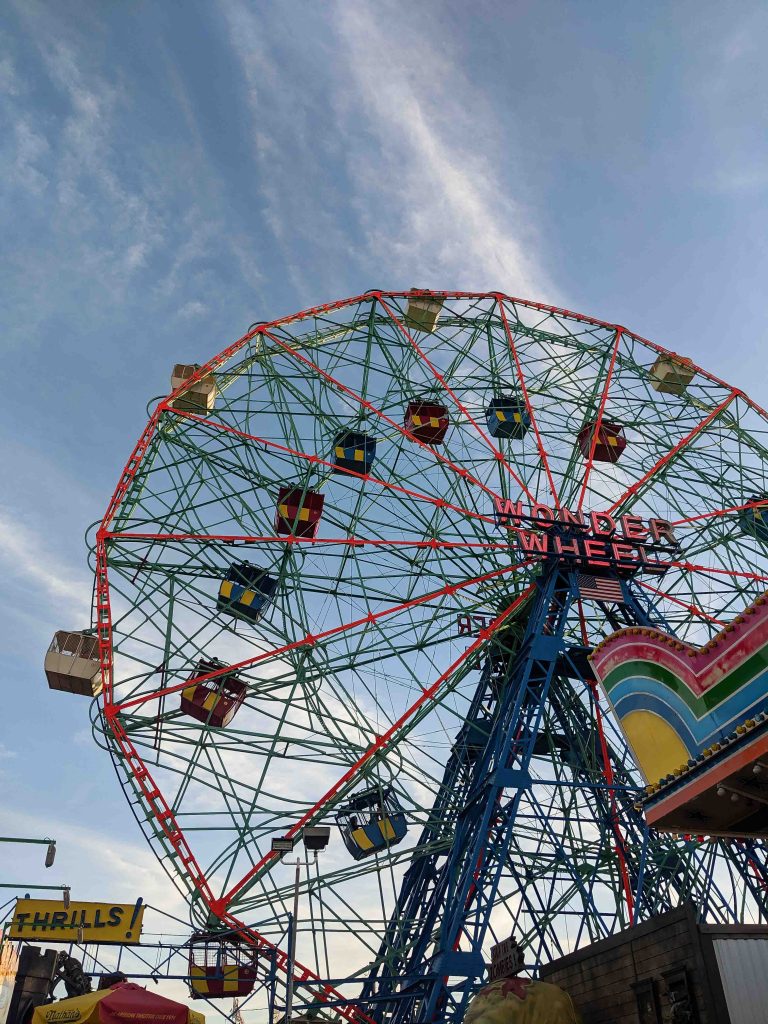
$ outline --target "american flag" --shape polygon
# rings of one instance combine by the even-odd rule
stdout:
[[[581,599],[592,600],[623,604],[624,598],[621,583],[617,578],[592,575],[577,573],[577,582]]]

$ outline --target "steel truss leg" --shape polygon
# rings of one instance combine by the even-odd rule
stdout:
[[[457,1024],[484,968],[482,951],[503,879],[519,896],[519,908],[511,908],[508,923],[537,963],[565,953],[560,917],[575,921],[570,946],[597,939],[691,899],[710,920],[736,920],[736,910],[707,859],[711,855],[696,844],[649,832],[635,803],[637,790],[627,749],[618,733],[607,740],[596,732],[595,697],[588,683],[564,667],[563,655],[573,649],[563,637],[570,608],[578,594],[574,574],[553,568],[538,581],[536,595],[524,611],[528,618],[508,628],[487,660],[466,720],[456,738],[433,809],[420,837],[419,849],[426,850],[408,869],[377,960],[360,997],[374,1019],[392,1024],[443,1021]],[[768,912],[768,869],[762,847],[733,844],[719,851],[766,916]],[[669,628],[650,603],[625,585],[627,603],[616,611],[616,627],[632,623]],[[551,778],[533,781],[531,758],[550,755]],[[477,725],[485,726],[485,742],[477,744]],[[615,897],[624,888],[626,904]]]

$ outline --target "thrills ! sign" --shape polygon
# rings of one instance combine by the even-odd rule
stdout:
[[[73,941],[132,945],[139,944],[145,906],[140,898],[135,904],[125,905],[72,901],[66,910],[60,901],[19,899],[16,904],[8,935],[9,939],[39,942],[69,942]]]
[[[613,567],[663,572],[669,564],[669,559],[677,557],[679,546],[671,522],[660,518],[645,519],[635,515],[614,516],[605,512],[575,513],[565,508],[555,510],[537,502],[525,510],[522,502],[496,497],[494,515],[497,526],[504,530],[514,531],[521,553],[529,557],[558,559],[594,569]]]

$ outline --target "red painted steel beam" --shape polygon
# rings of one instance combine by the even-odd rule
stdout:
[[[161,542],[188,542],[236,544],[277,543],[285,545],[335,546],[432,549],[437,550],[470,549],[510,551],[510,544],[503,542],[439,541],[434,538],[423,541],[400,540],[381,538],[364,538],[350,537],[342,538],[302,537],[294,535],[221,535],[217,534],[151,533],[127,531],[107,532],[105,538],[110,539]]]
[[[524,378],[520,361],[503,304],[504,298],[501,294],[495,294],[496,303],[500,313],[508,343],[516,368],[516,372],[522,395],[533,427],[539,453],[547,478],[556,509],[560,510],[560,501],[550,469],[548,459],[543,444]]]
[[[725,508],[711,511],[671,522],[672,528],[690,524],[707,519],[723,516],[731,513],[754,508],[764,508],[768,507],[768,501],[762,500],[732,506]]]
[[[239,430],[226,424],[214,422],[196,414],[181,411],[171,408],[170,411],[208,427],[251,441],[290,455],[304,459],[313,464],[334,470],[335,464],[316,455],[310,455],[284,445]],[[414,499],[430,503],[439,508],[446,508],[489,523],[494,523],[494,519],[439,498],[433,498],[418,491],[385,481],[372,475],[349,470],[345,470],[345,475],[375,484]]]
[[[577,511],[581,512],[594,460],[594,456],[609,390],[618,351],[624,329],[620,327],[617,329],[611,357],[592,435],[587,464],[578,501]]]
[[[321,641],[338,636],[354,629],[377,622],[381,619],[427,603],[435,598],[453,594],[466,588],[485,581],[512,573],[531,564],[531,559],[518,564],[489,572],[455,584],[450,584],[422,596],[361,617],[344,624],[332,627],[316,634],[310,634],[290,643],[210,673],[194,677],[196,682],[203,683],[222,674],[236,672],[302,647],[311,646]],[[105,713],[108,717],[167,695],[178,692],[189,685],[188,680],[123,702],[105,707]]]
[[[381,298],[380,303],[396,326],[408,341],[439,383],[451,398],[463,416],[470,422],[498,462],[500,462],[533,504],[537,500],[525,483],[511,467],[500,450],[477,422],[421,348],[411,334],[395,316],[387,304]]]
[[[696,606],[688,603],[641,580],[638,580],[639,585],[645,589],[675,604],[700,617],[723,628],[725,624]]]
[[[653,467],[649,470],[636,482],[629,486],[607,511],[611,514],[622,505],[628,498],[637,493],[639,489],[667,464],[700,433],[708,426],[710,422],[726,408],[737,396],[738,392],[733,389],[726,398],[714,408],[710,412],[705,418],[677,443],[672,449],[659,459]]]
[[[488,640],[499,626],[526,600],[533,589],[533,584],[492,621],[488,627],[480,632],[477,638],[421,695],[383,734],[379,736],[326,793],[285,832],[285,838],[292,838],[298,835],[302,828],[321,815],[323,810],[375,755],[381,755],[392,745],[400,731],[416,712],[432,701],[446,680],[483,644]],[[280,856],[270,851],[257,862],[237,884],[222,898],[226,904],[252,879]]]

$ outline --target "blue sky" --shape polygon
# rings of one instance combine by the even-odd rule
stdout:
[[[82,536],[101,515],[153,397],[167,393],[172,363],[206,359],[257,322],[375,287],[497,289],[616,321],[700,363],[767,406],[764,315],[768,225],[767,10],[763,3],[507,2],[328,2],[40,3],[12,0],[3,6],[0,42],[0,205],[3,227],[0,342],[5,366],[0,432],[4,484],[0,497],[0,545],[4,714],[0,720],[0,833],[55,833],[62,847],[56,871],[47,873],[0,849],[0,875],[24,882],[70,880],[82,897],[162,899],[164,886],[123,804],[109,764],[90,742],[86,703],[46,691],[42,656],[54,628],[78,628],[87,616],[91,586]]]

